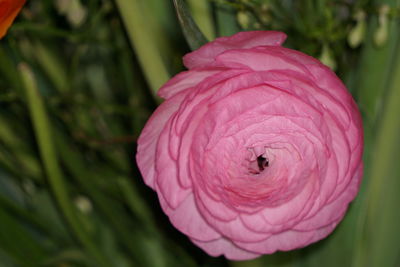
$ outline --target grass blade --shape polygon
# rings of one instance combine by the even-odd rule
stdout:
[[[207,43],[207,40],[193,19],[185,3],[181,0],[173,0],[174,4],[180,24],[185,37],[187,42],[192,50],[195,50]]]
[[[210,6],[210,2],[207,0],[188,0],[188,5],[193,17],[194,21],[196,21],[200,29],[204,34],[208,40],[212,40],[215,39],[215,32],[214,23]]]
[[[83,228],[66,190],[67,187],[64,181],[62,173],[57,161],[57,155],[52,142],[50,123],[45,110],[44,104],[36,84],[36,81],[33,73],[27,64],[21,63],[18,68],[19,68],[26,93],[27,100],[31,118],[40,153],[48,180],[55,197],[62,212],[77,238],[87,250],[94,258],[100,266],[109,266],[107,263],[108,261],[98,249],[91,239],[87,231]]]
[[[0,209],[0,220],[2,225],[0,228],[0,237],[2,248],[6,250],[8,256],[13,256],[13,260],[22,266],[32,266],[32,263],[40,263],[44,258],[45,254],[40,244],[33,239],[31,234],[16,220],[6,212],[2,209]]]
[[[146,10],[143,6],[146,1],[138,0],[116,0],[116,4],[121,14],[122,19],[125,25],[130,41],[134,48],[147,81],[151,88],[154,95],[155,95],[159,87],[168,80],[170,76],[163,61],[153,35],[157,34],[153,32],[148,18],[153,14],[147,14]]]

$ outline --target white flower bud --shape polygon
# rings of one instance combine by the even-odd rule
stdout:
[[[327,44],[324,44],[322,50],[319,60],[324,64],[329,67],[333,70],[335,70],[337,66],[335,59],[330,48]]]
[[[388,16],[390,9],[391,8],[387,5],[382,5],[379,10],[379,16],[378,21],[379,25],[377,29],[374,34],[373,38],[374,42],[377,47],[381,47],[385,45],[387,41],[389,29]]]
[[[71,0],[71,3],[68,9],[67,16],[68,21],[70,22],[72,26],[77,27],[79,27],[85,20],[87,15],[87,11],[85,7],[81,4],[80,0]]]
[[[87,214],[91,212],[93,208],[91,202],[86,196],[80,195],[74,199],[74,202],[76,206],[82,213]]]
[[[239,24],[243,29],[247,29],[249,26],[250,22],[250,18],[248,12],[240,10],[237,14],[237,20]]]
[[[355,48],[359,46],[363,41],[365,36],[366,28],[366,16],[364,11],[360,10],[354,16],[357,22],[356,24],[350,31],[347,39],[350,47]]]
[[[66,14],[68,10],[70,5],[71,5],[71,0],[57,0],[55,3],[56,8],[60,14]]]

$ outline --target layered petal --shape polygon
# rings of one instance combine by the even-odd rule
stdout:
[[[220,238],[222,236],[205,221],[198,211],[193,195],[189,194],[186,199],[183,200],[176,209],[171,208],[168,204],[164,198],[162,194],[159,194],[159,198],[161,206],[163,210],[168,216],[172,224],[178,229],[182,232],[190,237],[200,241],[212,241]]]
[[[263,31],[249,31],[247,32],[241,32],[235,35],[228,37],[222,37],[218,38],[212,42],[206,44],[197,50],[188,54],[184,56],[183,60],[186,67],[189,69],[197,68],[206,66],[214,61],[217,56],[225,51],[236,49],[249,49],[260,46],[279,46],[283,43],[287,36],[284,33],[272,31],[267,32]]]
[[[159,139],[161,133],[165,127],[167,122],[171,117],[178,109],[180,104],[184,98],[185,94],[179,94],[164,103],[158,107],[151,117],[147,122],[137,142],[138,146],[137,150],[136,159],[139,168],[141,172],[142,176],[144,180],[147,185],[154,189],[155,187],[154,181],[155,177],[155,164],[157,156],[156,150],[157,150],[158,139]]]
[[[256,258],[262,255],[257,253],[256,253],[245,250],[240,248],[235,245],[230,241],[224,238],[219,239],[207,242],[197,241],[199,240],[192,239],[193,244],[194,243],[205,251],[210,255],[216,257],[223,255],[227,258],[233,260],[248,260]]]

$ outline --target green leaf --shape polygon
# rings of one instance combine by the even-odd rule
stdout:
[[[22,266],[32,266],[32,264],[36,264],[40,263],[43,259],[45,254],[41,244],[33,239],[32,234],[27,231],[24,227],[22,227],[21,223],[11,216],[4,210],[0,208],[0,219],[1,223],[0,232],[0,240],[2,248],[7,251],[7,255],[12,257],[14,261],[18,263]]]
[[[132,210],[135,212],[140,212],[140,214],[134,214],[146,223],[148,227],[143,227],[139,232],[136,226],[142,222],[133,219],[125,212],[123,204],[110,196],[110,188],[116,187],[118,194],[124,194],[127,192],[121,192],[121,186],[132,186],[126,182],[122,182],[122,184],[116,184],[127,178],[117,177],[118,173],[106,167],[95,166],[91,168],[85,164],[84,158],[74,149],[73,145],[66,143],[69,141],[64,134],[55,130],[54,137],[56,146],[60,152],[60,160],[66,167],[76,181],[93,202],[95,204],[95,208],[102,217],[102,222],[107,224],[113,231],[113,237],[117,238],[120,244],[132,259],[144,266],[156,266],[153,261],[158,260],[165,261],[162,254],[158,252],[158,259],[156,259],[149,254],[143,246],[142,242],[139,242],[140,238],[147,239],[151,239],[148,233],[156,234],[157,230],[155,225],[151,222],[152,218],[149,218],[148,207],[145,206],[144,200],[139,197],[133,196],[129,196],[134,199],[136,207],[146,209],[142,211]],[[108,194],[100,193],[105,191],[99,181],[107,181]],[[130,193],[133,192],[128,188],[123,188]],[[138,243],[142,244],[138,247]]]
[[[83,266],[90,266],[90,260],[85,253],[80,250],[73,248],[68,248],[53,254],[43,262],[43,266],[49,266],[47,267],[54,266],[82,266],[80,265],[70,265],[68,264],[77,263],[82,263],[86,264]]]
[[[69,78],[67,74],[66,66],[65,62],[63,62],[61,57],[54,51],[50,45],[47,45],[40,41],[36,41],[30,48],[34,54],[37,61],[43,69],[47,75],[47,76],[51,81],[56,89],[62,94],[69,92],[73,88],[70,88],[70,82]]]
[[[208,42],[206,38],[201,31],[193,19],[184,1],[182,0],[173,0],[174,4],[181,27],[187,42],[192,50],[192,51],[197,49]]]
[[[219,36],[229,36],[234,34],[238,32],[240,29],[236,20],[236,17],[233,10],[232,9],[222,8],[217,8],[216,14],[217,20],[218,37]]]
[[[359,71],[359,82],[358,86],[359,102],[364,116],[365,140],[367,150],[365,152],[365,173],[362,188],[364,188],[363,200],[359,208],[358,223],[355,227],[355,240],[352,266],[397,266],[399,262],[400,233],[397,228],[400,223],[400,216],[398,210],[398,204],[400,200],[400,182],[398,161],[400,148],[400,144],[398,140],[398,134],[400,130],[400,121],[398,117],[400,110],[400,48],[399,27],[397,19],[391,19],[389,27],[391,34],[385,46],[378,48],[373,46],[371,42],[366,43],[363,53]],[[373,16],[369,29],[369,37],[373,36],[378,26],[378,18]],[[399,2],[391,0],[375,1],[380,4],[386,3],[390,6],[399,8]]]
[[[369,181],[362,213],[360,219],[360,226],[358,232],[358,244],[356,256],[353,266],[395,266],[400,252],[400,233],[398,230],[400,223],[400,214],[398,210],[398,203],[400,203],[400,186],[399,167],[398,160],[400,156],[400,144],[398,137],[400,130],[400,120],[398,116],[400,112],[400,40],[397,44],[397,53],[392,54],[395,63],[391,69],[391,74],[388,79],[387,88],[387,96],[383,102],[383,110],[379,115],[380,120],[376,123],[377,129],[376,140],[373,153],[370,157],[371,168],[368,176]]]

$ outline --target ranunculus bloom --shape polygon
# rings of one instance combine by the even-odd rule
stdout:
[[[2,38],[6,33],[8,29],[11,25],[15,18],[18,14],[23,5],[25,4],[26,0],[0,0],[0,38]]]
[[[362,164],[361,160],[363,145],[361,118],[355,103],[343,84],[331,70],[315,59],[297,51],[281,47],[285,34],[271,31],[240,32],[230,37],[219,38],[184,57],[184,64],[189,70],[176,75],[159,90],[159,95],[165,99],[148,121],[138,141],[137,162],[146,184],[157,192],[162,208],[174,226],[189,237],[193,242],[212,256],[225,255],[228,259],[239,260],[255,258],[260,255],[299,248],[322,239],[330,234],[343,217],[349,204],[354,198],[358,190],[362,174]]]

